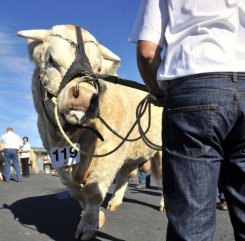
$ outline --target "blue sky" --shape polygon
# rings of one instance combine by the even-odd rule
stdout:
[[[86,29],[95,36],[98,41],[120,56],[122,61],[118,72],[121,77],[142,83],[137,67],[135,52],[135,45],[127,41],[136,16],[140,2],[140,0],[124,0],[120,1],[116,0],[44,0],[40,1],[28,0],[1,0],[0,5],[0,135],[4,134],[8,126],[13,127],[15,132],[21,136],[28,136],[30,144],[35,147],[42,146],[42,142],[39,136],[37,128],[37,115],[32,101],[31,84],[33,65],[29,60],[27,52],[26,40],[17,36],[16,32],[21,30],[36,29],[48,29],[55,25],[66,24],[75,24]]]

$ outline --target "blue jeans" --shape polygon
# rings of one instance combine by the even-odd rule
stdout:
[[[138,170],[138,176],[140,185],[141,184],[146,185],[146,187],[150,187],[151,177],[150,178],[151,173],[149,172],[144,172],[140,170]]]
[[[18,151],[17,149],[13,149],[7,148],[8,149],[4,149],[4,163],[5,161],[4,170],[4,177],[6,181],[9,181],[10,177],[10,173],[11,159],[13,162],[13,166],[17,176],[17,181],[20,181],[21,179],[21,175],[19,163],[18,156]]]
[[[245,73],[211,73],[190,76],[169,81],[163,116],[163,179],[165,204],[168,220],[167,241],[187,240],[192,241],[212,241],[215,230],[216,198],[219,173],[220,171],[225,195],[236,241],[245,240]]]
[[[219,190],[219,188],[217,188],[217,199],[218,197],[221,203],[225,202],[225,198],[224,194],[222,190]]]

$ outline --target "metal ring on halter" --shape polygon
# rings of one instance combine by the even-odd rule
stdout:
[[[74,97],[78,97],[79,95],[79,90],[80,92],[79,88],[79,84],[81,79],[78,79],[76,84],[74,93]]]

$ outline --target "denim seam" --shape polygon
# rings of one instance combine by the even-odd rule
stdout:
[[[234,101],[232,102],[234,114],[233,119],[230,130],[228,131],[230,132],[231,128],[232,130],[235,125],[236,121],[238,117],[238,109],[239,109],[238,105],[238,101]]]
[[[167,109],[169,113],[187,112],[192,111],[209,110],[216,110],[218,106],[217,104],[209,104],[205,105],[201,105],[189,106],[177,107],[173,108],[169,108]]]
[[[189,94],[204,93],[217,92],[217,94],[221,94],[225,96],[231,96],[233,95],[232,91],[228,90],[214,89],[207,88],[203,89],[198,89],[192,88],[194,89],[185,89],[175,90],[173,94],[172,92],[172,95],[181,94]],[[244,94],[245,96],[245,93]]]
[[[181,107],[173,108],[174,109],[168,108],[167,110],[169,114],[173,113],[186,112],[193,111],[208,110],[209,117],[210,117],[208,121],[207,137],[207,141],[208,139],[210,142],[213,132],[213,123],[214,111],[217,109],[218,105],[216,104],[210,104],[208,105],[190,106]],[[180,155],[188,157],[195,158],[199,157],[206,153],[210,148],[209,146],[205,145],[203,145],[205,146],[198,151],[194,152],[191,154],[181,152],[173,151],[172,152]]]
[[[205,154],[210,148],[209,146],[205,145],[204,146],[201,150],[200,150],[192,153],[192,155],[190,154],[185,153],[181,152],[173,151],[171,152],[173,153],[187,157],[192,158],[197,158]]]

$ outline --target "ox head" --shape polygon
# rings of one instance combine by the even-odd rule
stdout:
[[[57,97],[58,107],[59,112],[63,114],[69,123],[75,125],[83,125],[98,115],[99,101],[99,97],[103,89],[103,85],[102,81],[94,78],[95,74],[106,74],[115,75],[120,62],[120,58],[105,47],[97,42],[94,36],[84,29],[78,28],[72,25],[55,26],[50,30],[31,30],[19,31],[18,35],[27,38],[30,57],[35,63],[39,74],[39,80],[42,86],[49,95]],[[84,72],[93,74],[93,77],[83,74]],[[81,54],[81,47],[85,53],[87,54]],[[81,35],[80,39],[77,35]]]

